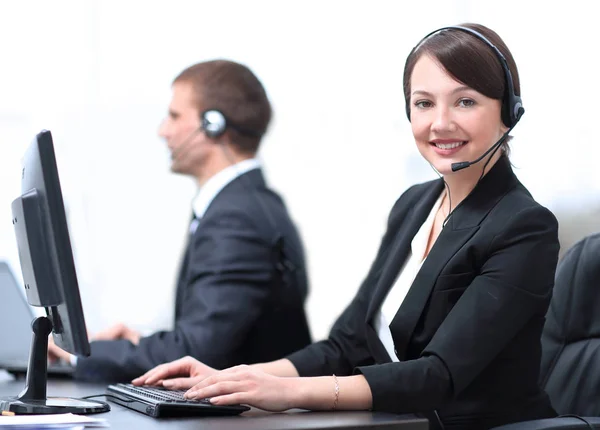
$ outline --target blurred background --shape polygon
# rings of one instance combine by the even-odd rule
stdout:
[[[595,54],[599,42],[592,2],[431,0],[426,2],[326,0],[282,1],[269,0],[76,1],[23,1],[0,4],[0,259],[7,259],[19,277],[21,273],[9,206],[20,192],[20,162],[27,146],[41,129],[50,129],[53,136],[88,329],[93,332],[120,321],[144,332],[171,328],[176,275],[185,240],[195,187],[192,180],[169,173],[170,155],[156,132],[169,104],[171,80],[183,69],[196,62],[222,57],[247,64],[263,81],[275,109],[274,120],[260,152],[270,184],[283,195],[303,237],[308,258],[311,291],[307,307],[314,339],[324,338],[334,320],[352,298],[374,258],[391,205],[409,185],[437,177],[417,153],[405,113],[402,89],[402,70],[409,51],[427,33],[439,27],[467,22],[479,22],[497,31],[511,49],[519,69],[526,114],[513,132],[512,161],[517,175],[538,201],[552,210],[559,220],[562,252],[588,233],[600,231],[600,179],[595,166],[600,158],[600,145],[594,141],[600,114]]]

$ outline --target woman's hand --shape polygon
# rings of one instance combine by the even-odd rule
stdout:
[[[188,389],[207,377],[218,372],[217,370],[210,367],[191,357],[187,356],[177,360],[157,366],[147,372],[143,375],[133,380],[131,384],[138,385],[156,385],[175,390],[183,390]]]
[[[371,409],[373,401],[369,384],[363,374],[344,377],[327,376],[313,377],[275,376],[262,370],[256,366],[241,365],[224,370],[218,371],[190,357],[186,357],[166,364],[160,365],[133,381],[133,385],[161,385],[169,389],[188,390],[184,396],[189,399],[197,399],[210,398],[212,403],[216,405],[246,404],[265,410],[277,412],[293,408],[299,408],[313,410],[364,410]]]
[[[294,407],[297,402],[302,381],[298,378],[277,377],[245,365],[228,368],[203,379],[188,390],[184,397],[191,399],[211,398],[211,403],[217,405],[246,404],[270,411],[283,411]]]

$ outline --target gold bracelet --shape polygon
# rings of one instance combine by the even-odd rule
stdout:
[[[336,410],[338,404],[339,398],[339,392],[340,390],[337,378],[335,374],[333,374],[333,376],[335,387],[334,392],[335,390],[334,399],[332,410]]]

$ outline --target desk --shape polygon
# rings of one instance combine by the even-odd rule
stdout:
[[[311,412],[295,410],[283,413],[269,413],[254,408],[240,416],[226,417],[165,418],[155,419],[110,402],[111,412],[91,416],[107,419],[113,429],[128,429],[169,430],[173,429],[184,430],[286,430],[290,429],[321,430],[331,429],[340,430],[360,429],[393,430],[428,430],[428,420],[411,415],[399,415],[377,412]],[[69,380],[49,380],[47,392],[49,396],[59,396],[78,397],[104,393],[106,385],[82,383]],[[24,379],[15,380],[5,373],[0,373],[0,396],[16,396],[24,388]]]

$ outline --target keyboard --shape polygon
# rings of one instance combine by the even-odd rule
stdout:
[[[250,409],[248,406],[240,405],[230,405],[224,406],[211,404],[209,399],[189,400],[184,398],[185,391],[173,390],[169,390],[159,387],[148,387],[150,386],[137,387],[130,384],[114,384],[107,387],[106,394],[109,401],[156,418],[163,417],[202,416],[214,416],[237,415]]]

